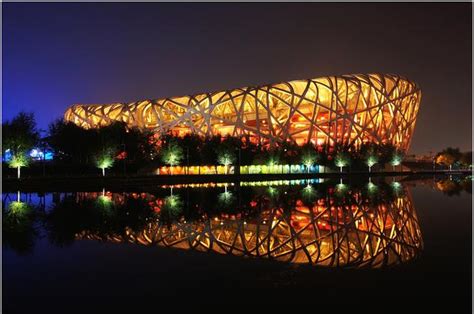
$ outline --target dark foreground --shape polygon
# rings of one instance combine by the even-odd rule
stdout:
[[[403,184],[412,199],[423,237],[423,249],[415,258],[400,264],[383,266],[379,269],[365,268],[315,266],[244,257],[153,246],[143,246],[132,243],[112,243],[108,241],[51,239],[47,226],[39,226],[39,233],[30,251],[3,247],[3,312],[8,313],[90,313],[137,312],[143,309],[154,311],[161,309],[181,310],[185,307],[200,309],[204,303],[213,306],[224,303],[236,306],[244,304],[259,303],[269,308],[289,303],[295,310],[307,309],[315,311],[323,309],[338,313],[343,309],[353,310],[357,313],[376,313],[387,312],[410,313],[416,310],[427,311],[431,309],[453,313],[471,313],[471,194],[463,190],[439,190],[451,185],[448,178],[410,180]]]

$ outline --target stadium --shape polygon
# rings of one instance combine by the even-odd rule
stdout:
[[[84,128],[94,128],[107,125],[116,121],[125,122],[128,126],[152,130],[158,134],[171,133],[177,136],[193,133],[204,136],[217,135],[246,136],[250,141],[263,145],[276,145],[282,142],[294,142],[300,145],[310,142],[316,145],[333,145],[338,144],[359,146],[363,143],[391,144],[403,151],[408,151],[414,129],[421,99],[421,90],[417,84],[401,76],[390,74],[355,74],[291,81],[261,86],[238,88],[229,90],[186,96],[139,101],[131,103],[118,103],[91,105],[74,105],[68,108],[64,115],[64,119]]]

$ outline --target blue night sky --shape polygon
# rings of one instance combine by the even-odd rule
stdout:
[[[87,3],[61,4],[3,3],[3,122],[21,111],[34,112],[40,129],[47,129],[49,123],[60,117],[68,106],[75,103],[96,103],[125,102],[151,98],[157,98],[329,75],[378,72],[400,74],[417,82],[422,88],[423,98],[411,149],[413,153],[436,151],[450,145],[466,150],[471,147],[471,4],[264,4],[165,4],[159,3],[137,4],[101,4]]]

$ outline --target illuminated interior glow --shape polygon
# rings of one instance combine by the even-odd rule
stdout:
[[[421,91],[417,84],[397,75],[389,74],[355,74],[285,82],[263,86],[239,88],[230,90],[186,96],[139,101],[130,103],[117,103],[98,105],[74,105],[68,108],[64,115],[64,119],[85,128],[94,128],[107,125],[115,121],[125,122],[129,126],[152,130],[159,134],[170,132],[177,136],[193,133],[204,136],[217,135],[248,136],[252,142],[264,145],[271,145],[288,141],[302,145],[309,142],[330,145],[339,144],[359,146],[363,143],[392,144],[403,152],[408,150],[414,129],[421,99]]]

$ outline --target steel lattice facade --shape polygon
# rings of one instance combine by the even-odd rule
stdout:
[[[371,142],[379,144],[391,144],[405,151],[409,148],[421,99],[421,91],[417,84],[397,75],[362,74],[335,76],[304,80],[298,80],[263,86],[239,88],[231,90],[187,96],[142,101],[130,103],[118,103],[99,105],[73,105],[65,112],[64,119],[85,128],[93,128],[110,124],[115,121],[122,121],[133,127],[153,130],[160,134],[170,132],[179,136],[189,133],[195,133],[203,136],[216,135],[248,136],[255,143],[274,145],[279,142],[293,141],[300,145],[310,141],[317,145],[330,144],[360,145],[365,142]]]

